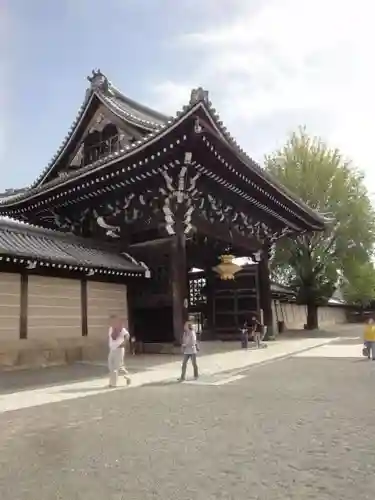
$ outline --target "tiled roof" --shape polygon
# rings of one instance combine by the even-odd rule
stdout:
[[[101,246],[71,235],[55,231],[48,230],[10,219],[0,217],[0,259],[14,260],[27,266],[38,263],[48,267],[56,267],[102,274],[148,275],[148,270],[145,265],[136,261],[129,256],[124,256],[109,246]]]
[[[115,114],[119,115],[126,121],[149,130],[159,129],[165,125],[170,118],[143,106],[127,97],[115,88],[112,86],[110,92],[104,93],[97,90],[97,96],[109,106]]]
[[[273,293],[289,295],[295,295],[295,292],[290,288],[285,287],[274,282],[271,282],[270,286]]]
[[[169,118],[128,98],[123,94],[98,70],[93,72],[93,76],[89,78],[91,85],[87,92],[86,97],[70,130],[57,153],[34,184],[20,192],[0,199],[0,205],[7,207],[37,195],[47,187],[43,183],[53,170],[68,144],[74,139],[74,135],[95,96],[115,113],[124,120],[143,128],[148,132],[142,138],[120,150],[99,159],[93,163],[60,178],[48,182],[48,189],[52,189],[56,185],[61,186],[89,172],[101,169],[119,160],[125,160],[148,146],[151,142],[163,137],[185,119],[189,119],[193,114],[202,111],[205,120],[211,124],[212,134],[210,131],[210,141],[204,134],[200,135],[209,150],[213,151],[216,156],[220,156],[215,147],[214,141],[224,142],[234,155],[257,176],[256,182],[258,187],[259,180],[265,183],[268,188],[264,191],[268,197],[278,201],[276,203],[292,214],[300,213],[308,215],[307,225],[313,230],[321,230],[333,220],[312,209],[253,161],[240,147],[235,140],[229,133],[208,98],[208,93],[200,88],[192,91],[189,104],[173,118]],[[254,182],[223,158],[221,158],[236,176],[250,185]]]

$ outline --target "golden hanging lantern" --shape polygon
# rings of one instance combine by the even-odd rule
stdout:
[[[220,256],[220,263],[212,269],[219,275],[220,279],[225,280],[233,280],[236,273],[240,270],[242,266],[235,264],[233,261],[235,257],[232,255],[225,254]]]

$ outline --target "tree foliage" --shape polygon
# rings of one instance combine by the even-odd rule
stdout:
[[[362,307],[368,307],[375,299],[375,269],[372,262],[367,262],[360,264],[354,264],[349,270],[346,277],[343,280],[341,289],[344,297],[349,303],[356,304]]]
[[[325,303],[331,296],[338,284],[340,276],[349,280],[353,274],[353,269],[370,261],[375,240],[375,216],[362,173],[349,162],[345,161],[339,150],[331,149],[319,139],[309,137],[304,128],[293,134],[282,149],[266,157],[265,169],[312,208],[333,220],[327,227],[326,231],[300,235],[279,242],[273,266],[275,273],[279,280],[295,288],[299,302],[308,305],[308,327],[313,328],[317,327],[316,307]]]

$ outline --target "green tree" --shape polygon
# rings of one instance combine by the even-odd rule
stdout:
[[[345,160],[338,150],[331,149],[319,139],[309,137],[303,128],[291,136],[283,148],[266,157],[265,169],[313,209],[328,216],[331,220],[324,232],[299,235],[278,242],[275,258],[273,262],[273,270],[277,279],[294,288],[299,302],[307,305],[307,328],[312,329],[318,328],[317,310],[319,305],[326,303],[333,293],[339,282],[340,276],[349,280],[354,268],[369,263],[375,239],[375,216],[364,181],[363,174],[349,162]]]
[[[343,293],[344,298],[350,303],[365,307],[369,306],[375,299],[375,269],[372,262],[366,262],[362,264],[358,264],[354,263],[348,272],[346,277],[342,281],[341,289]]]

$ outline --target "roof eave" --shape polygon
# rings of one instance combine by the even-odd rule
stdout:
[[[150,124],[144,123],[140,120],[133,120],[129,117],[124,116],[124,113],[115,110],[114,104],[110,102],[110,98],[106,98],[100,90],[91,87],[86,90],[85,98],[81,105],[68,133],[47,166],[36,180],[30,186],[30,188],[37,187],[44,183],[62,157],[68,147],[74,139],[80,124],[85,117],[95,96],[97,97],[104,106],[110,106],[110,111],[120,118],[136,126],[143,128],[147,131],[151,131],[162,128],[161,124],[155,123],[151,126],[152,122],[150,119]],[[128,98],[123,94],[109,82],[111,88],[119,98],[133,106],[155,118],[166,123],[170,120],[170,118],[156,111],[146,107]]]
[[[317,213],[300,200],[296,199],[295,195],[274,179],[256,164],[240,147],[223,125],[218,114],[207,99],[202,98],[184,107],[182,112],[178,113],[176,117],[165,124],[153,130],[141,141],[127,147],[119,154],[99,160],[93,164],[70,174],[65,178],[57,181],[56,185],[47,187],[46,192],[58,186],[62,186],[87,174],[92,173],[118,161],[132,156],[174,128],[182,121],[201,107],[219,136],[243,164],[250,168],[261,178],[279,192],[281,196],[288,199],[300,213],[308,215],[311,221],[309,225],[311,230],[319,231],[324,230],[331,220]],[[95,95],[101,102],[105,101],[100,92],[91,90],[89,98],[86,96],[85,104],[81,110],[79,119],[71,130],[71,135],[62,149],[58,154],[54,162],[36,186],[40,186],[50,173],[72,139],[83,117],[87,111]],[[24,191],[8,200],[0,200],[0,206],[6,208],[25,201],[45,192],[39,191],[28,196],[28,191]]]
[[[11,257],[15,263],[23,263],[27,264],[27,260],[38,262],[46,263],[50,262],[61,263],[76,269],[97,270],[100,275],[104,269],[108,271],[108,274],[119,272],[132,273],[146,277],[150,277],[150,270],[144,263],[134,258],[129,254],[119,251],[112,245],[103,244],[99,245],[91,240],[57,231],[36,226],[5,217],[0,217],[0,232],[19,235],[25,233],[38,239],[43,239],[43,246],[46,241],[50,241],[54,246],[58,242],[85,248],[86,249],[94,249],[104,253],[107,257],[123,256],[124,261],[131,265],[120,269],[118,266],[99,266],[89,262],[83,263],[79,261],[73,263],[61,257],[36,256],[35,254],[22,251],[13,250],[13,252],[5,247],[0,248],[0,261],[4,261],[4,258]],[[67,251],[68,256],[70,251]],[[72,256],[73,261],[75,256]]]
[[[200,102],[192,106],[185,106],[184,110],[178,113],[174,119],[169,121],[165,126],[151,132],[146,136],[134,143],[127,145],[124,149],[119,152],[98,160],[94,163],[86,166],[69,174],[65,177],[61,179],[56,179],[53,184],[49,183],[44,186],[39,186],[41,189],[37,191],[31,189],[14,196],[8,203],[4,200],[0,199],[0,210],[10,208],[15,205],[25,202],[32,199],[36,196],[38,196],[76,181],[88,174],[92,174],[121,160],[130,159],[151,144],[157,141],[167,134],[185,120],[190,115],[194,113],[199,108]]]
[[[316,230],[323,230],[332,220],[323,216],[316,211],[312,209],[305,203],[294,195],[291,191],[275,179],[257,164],[239,145],[223,125],[218,114],[210,102],[201,101],[203,108],[222,141],[227,145],[238,158],[242,162],[251,169],[268,184],[278,191],[282,196],[287,198],[290,201],[300,210],[305,214],[310,216],[317,224],[311,224],[311,229]]]
[[[31,188],[37,187],[43,184],[48,177],[53,171],[59,161],[60,160],[73,139],[74,139],[79,127],[86,115],[96,94],[93,91],[89,90],[86,92],[86,96],[68,133],[57,151],[47,166],[39,177],[30,185],[30,189]]]
[[[37,257],[26,253],[10,252],[4,252],[0,250],[0,262],[2,262],[25,265],[27,269],[35,269],[37,264],[44,268],[50,268],[75,272],[79,272],[88,277],[119,276],[142,278],[151,278],[150,271],[149,271],[141,267],[127,268],[121,268],[106,266],[97,266],[85,263],[67,261],[62,258],[44,257]]]

